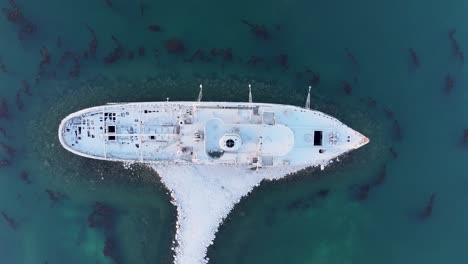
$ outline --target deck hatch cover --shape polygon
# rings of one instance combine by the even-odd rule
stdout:
[[[322,146],[323,132],[321,131],[314,131],[314,146]]]

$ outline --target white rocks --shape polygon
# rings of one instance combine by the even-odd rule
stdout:
[[[262,168],[257,171],[242,167],[202,165],[197,166],[181,165],[151,165],[160,175],[162,181],[170,191],[173,199],[172,203],[177,206],[178,218],[176,225],[177,229],[175,238],[176,244],[174,251],[175,264],[193,264],[208,263],[206,256],[208,246],[212,244],[219,226],[236,204],[264,179],[269,180],[278,179],[305,168],[306,167]]]

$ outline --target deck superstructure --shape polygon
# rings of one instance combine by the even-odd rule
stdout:
[[[59,137],[61,144],[68,150],[76,154],[89,158],[118,161],[131,161],[151,163],[174,163],[245,165],[254,168],[271,166],[310,165],[326,164],[331,159],[367,144],[369,140],[363,135],[330,116],[320,112],[299,107],[287,105],[245,102],[199,102],[157,102],[135,103],[116,103],[85,109],[69,115],[60,124]]]

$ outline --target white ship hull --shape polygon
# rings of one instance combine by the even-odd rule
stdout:
[[[369,142],[367,138],[334,118],[323,113],[294,106],[274,104],[234,102],[148,102],[146,103],[118,103],[84,109],[67,116],[61,123],[59,129],[59,139],[64,148],[78,155],[89,158],[114,161],[161,163],[211,164],[239,165],[254,168],[276,166],[326,165],[329,161],[345,153],[363,146]]]

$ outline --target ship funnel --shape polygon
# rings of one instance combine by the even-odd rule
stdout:
[[[249,103],[252,103],[253,100],[252,100],[251,85],[252,84],[247,85],[249,86]]]

